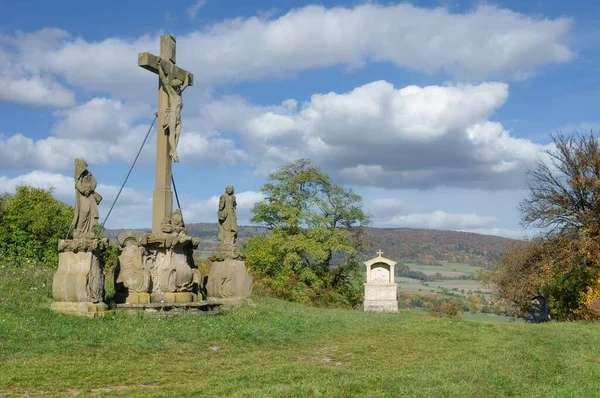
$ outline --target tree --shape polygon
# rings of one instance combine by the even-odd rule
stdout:
[[[546,296],[554,319],[588,319],[600,317],[600,299],[600,265],[600,146],[596,137],[591,133],[587,135],[575,134],[569,137],[561,135],[553,136],[553,146],[544,152],[546,160],[539,160],[529,174],[529,196],[520,203],[522,223],[525,227],[534,227],[543,229],[542,237],[515,246],[506,253],[499,265],[498,271],[492,278],[502,298],[510,304],[516,304],[522,316],[526,313],[532,296],[539,294]]]
[[[24,260],[39,265],[54,266],[58,261],[57,245],[59,239],[64,239],[73,218],[73,207],[58,201],[52,195],[52,189],[48,190],[26,186],[18,186],[14,195],[6,194],[0,196],[0,258],[19,264]]]
[[[544,229],[550,233],[559,235],[572,234],[576,235],[583,231],[598,233],[596,226],[600,225],[600,147],[597,139],[591,133],[586,136],[578,134],[567,137],[562,135],[552,136],[554,148],[545,150],[548,161],[538,161],[535,167],[529,171],[530,180],[529,185],[529,197],[522,201],[519,207],[522,215],[522,224],[526,227],[535,227]]]
[[[297,301],[326,303],[336,301],[342,291],[350,303],[361,293],[356,291],[354,280],[362,274],[355,256],[356,250],[364,244],[362,232],[369,222],[369,218],[362,210],[362,198],[351,190],[333,184],[328,175],[304,158],[283,166],[269,176],[269,181],[262,189],[266,199],[254,205],[252,222],[266,225],[269,230],[267,237],[250,239],[246,246],[248,263],[263,280],[270,292],[278,296]],[[336,256],[345,260],[339,268],[331,269]]]

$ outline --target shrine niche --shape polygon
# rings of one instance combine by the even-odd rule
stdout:
[[[397,291],[397,285],[394,278],[396,262],[382,256],[383,252],[379,249],[378,256],[364,263],[366,267],[366,277],[364,307],[364,311],[385,312],[398,312]]]

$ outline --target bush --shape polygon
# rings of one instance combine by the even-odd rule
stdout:
[[[56,200],[52,195],[52,189],[48,190],[26,186],[18,186],[15,194],[5,194],[0,197],[0,257],[12,264],[18,266],[28,263],[35,265],[49,267],[55,267],[58,262],[58,254],[57,247],[59,239],[64,239],[73,219],[73,207]]]

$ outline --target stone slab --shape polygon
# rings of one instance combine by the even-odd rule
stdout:
[[[370,300],[397,300],[397,284],[374,284],[367,283],[365,286],[365,301]]]
[[[122,292],[117,292],[114,296],[115,302],[119,303],[136,304],[143,304],[150,303],[151,297],[149,293]]]
[[[364,300],[364,311],[371,312],[378,312],[393,313],[398,312],[398,300]]]
[[[82,316],[86,316],[91,318],[95,318],[103,315],[109,312],[108,307],[105,303],[97,303],[75,302],[53,302],[50,307],[53,311],[69,314]]]
[[[206,302],[217,304],[229,308],[241,306],[257,306],[250,298],[234,297],[236,298],[208,298]]]

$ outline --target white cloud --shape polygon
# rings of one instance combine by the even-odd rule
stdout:
[[[438,210],[430,213],[413,213],[405,215],[398,215],[393,217],[386,222],[379,225],[389,227],[400,227],[434,229],[467,229],[487,227],[498,221],[495,217],[482,216],[475,214],[456,214],[448,213]]]
[[[547,19],[536,18],[488,5],[482,5],[466,13],[452,13],[444,8],[422,8],[407,4],[381,5],[369,3],[349,8],[328,8],[312,5],[290,11],[276,18],[271,16],[230,19],[178,37],[178,64],[195,73],[197,84],[204,87],[226,83],[278,77],[291,72],[342,65],[357,69],[371,62],[390,62],[400,67],[432,73],[443,72],[462,78],[480,79],[494,77],[525,78],[544,65],[568,62],[575,56],[565,44],[573,21],[569,18]],[[72,105],[73,91],[58,83],[57,77],[70,85],[127,98],[144,99],[155,93],[156,76],[136,65],[137,52],[158,52],[158,36],[150,35],[133,38],[109,38],[99,41],[89,41],[74,37],[59,29],[44,29],[37,32],[0,37],[0,86],[6,88],[3,99],[37,104]]]
[[[542,147],[528,140],[514,137],[498,123],[489,121],[490,116],[508,99],[508,86],[503,83],[486,82],[476,85],[459,85],[396,88],[388,82],[376,81],[357,88],[347,93],[314,94],[309,102],[299,104],[293,100],[288,100],[277,106],[253,106],[236,97],[225,97],[201,106],[201,119],[192,119],[190,125],[221,131],[238,131],[242,138],[244,149],[256,164],[257,172],[268,173],[281,164],[305,156],[324,168],[342,183],[393,188],[448,186],[493,189],[524,187],[526,170],[531,166]]]
[[[194,165],[201,163],[206,163],[218,165],[226,165],[228,166],[248,162],[250,159],[248,154],[244,151],[236,148],[234,141],[230,139],[222,138],[218,132],[213,131],[206,134],[191,132],[183,133],[178,146],[178,152],[183,162]]]
[[[188,7],[187,11],[189,19],[193,21],[194,20],[195,20],[200,10],[205,7],[206,3],[206,0],[197,0],[192,6]]]
[[[54,115],[59,119],[52,128],[54,135],[37,140],[18,134],[8,137],[0,136],[0,170],[20,170],[31,169],[66,170],[73,167],[73,162],[76,157],[83,157],[91,165],[104,164],[111,160],[118,160],[129,163],[133,160],[150,126],[146,124],[133,125],[142,117],[147,116],[151,110],[149,106],[137,103],[126,103],[104,98],[94,98],[88,102],[65,110],[56,111]],[[153,156],[153,152],[147,150],[142,153],[147,157]],[[146,147],[152,145],[152,140],[148,141]]]
[[[94,139],[100,137],[107,140],[115,141],[128,134],[133,122],[141,118],[149,119],[153,113],[152,108],[148,105],[137,103],[127,103],[113,99],[103,98],[95,98],[83,104],[68,109],[55,112],[55,116],[60,118],[52,129],[58,137],[67,138],[83,138]]]
[[[4,100],[33,105],[63,107],[75,104],[75,96],[72,90],[68,89],[57,83],[55,79],[50,77],[33,76],[27,77],[5,76],[0,75],[0,100]]]

